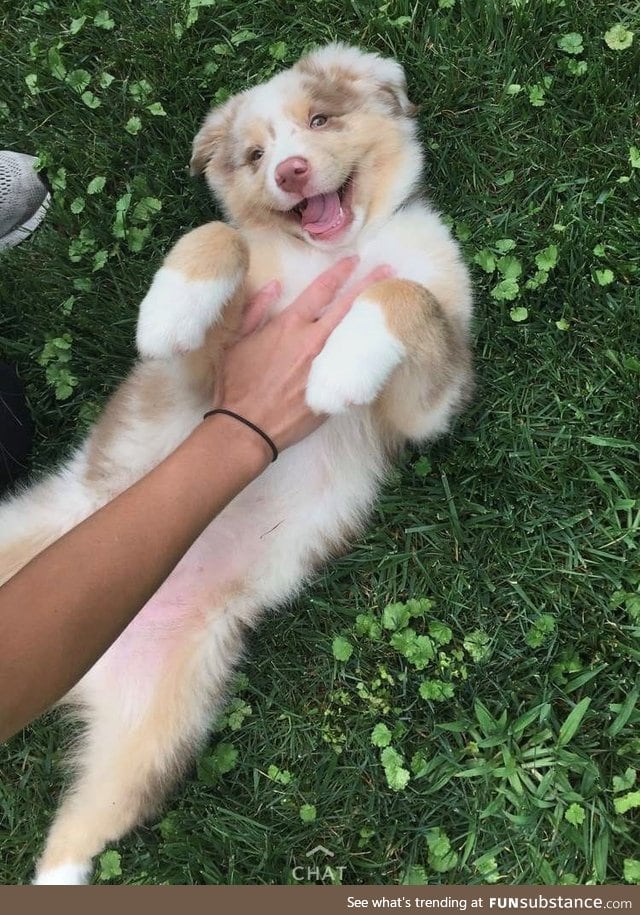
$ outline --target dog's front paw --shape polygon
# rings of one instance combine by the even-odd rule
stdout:
[[[178,242],[154,277],[151,286],[140,307],[137,329],[137,346],[141,356],[149,358],[167,358],[197,349],[203,345],[208,329],[217,322],[226,304],[238,291],[245,278],[248,262],[248,253],[245,243],[235,230],[221,223],[212,223],[192,231]]]
[[[403,344],[389,331],[380,305],[361,296],[331,335],[322,351],[313,362],[306,391],[306,402],[315,413],[337,414],[344,412],[349,406],[368,404],[374,401],[392,372],[405,356],[406,350]]]
[[[189,280],[181,273],[169,267],[162,267],[155,275],[150,288],[140,307],[136,340],[139,354],[147,358],[165,358],[195,350],[204,344],[207,331],[218,319],[224,306],[239,288],[242,278],[239,274],[231,277],[206,280]]]

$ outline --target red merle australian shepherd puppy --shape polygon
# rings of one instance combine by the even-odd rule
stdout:
[[[128,628],[63,701],[85,726],[74,756],[74,776],[51,827],[34,882],[41,884],[75,884],[89,881],[94,857],[148,816],[206,736],[225,693],[225,685],[242,652],[242,630],[256,625],[262,613],[291,599],[317,565],[361,530],[395,450],[408,440],[425,442],[444,432],[467,399],[472,377],[469,347],[470,283],[457,246],[438,214],[420,196],[422,156],[402,68],[397,62],[342,45],[331,45],[307,56],[266,83],[238,94],[209,113],[193,144],[192,171],[203,174],[229,220],[205,225],[184,236],[167,255],[141,305],[137,333],[139,360],[80,449],[60,471],[7,502],[0,510],[0,581],[6,580],[45,547],[155,466],[191,432],[209,405],[213,382],[211,365],[239,325],[245,300],[274,277],[281,281],[283,307],[321,272],[344,255],[359,254],[359,277],[381,262],[391,264],[396,274],[362,292],[314,362],[307,388],[308,405],[330,417],[320,429],[287,451],[215,518]]]

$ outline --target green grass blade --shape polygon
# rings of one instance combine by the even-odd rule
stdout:
[[[591,697],[584,697],[575,707],[567,717],[560,729],[558,737],[558,745],[562,747],[567,745],[573,739],[579,728],[583,718],[587,711],[591,703]]]

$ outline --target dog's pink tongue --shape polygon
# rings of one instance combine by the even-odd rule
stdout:
[[[337,191],[329,194],[322,194],[308,198],[301,220],[302,227],[311,234],[321,234],[337,223],[341,210],[340,199]]]

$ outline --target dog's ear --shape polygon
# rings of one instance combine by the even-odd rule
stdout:
[[[417,105],[413,104],[408,97],[406,78],[403,68],[397,62],[384,59],[379,59],[386,64],[393,64],[392,68],[388,68],[385,81],[381,82],[378,91],[387,104],[394,115],[410,118],[416,117],[419,109]]]
[[[407,94],[406,78],[402,66],[396,61],[340,43],[333,43],[313,52],[301,60],[295,67],[305,74],[326,83],[333,84],[337,90],[341,86],[345,91],[358,92],[366,99],[376,98],[391,114],[400,117],[414,118],[418,110],[410,101]]]
[[[193,142],[190,164],[190,172],[192,176],[200,175],[205,169],[209,161],[215,156],[227,150],[227,158],[228,154],[232,118],[235,107],[234,99],[230,100],[210,111],[204,121]]]

